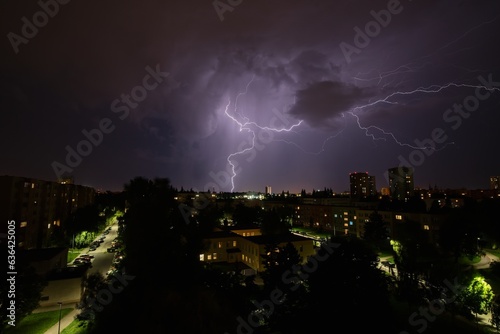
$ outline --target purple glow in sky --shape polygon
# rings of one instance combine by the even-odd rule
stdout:
[[[339,192],[348,190],[349,172],[366,171],[375,176],[378,189],[387,185],[383,172],[402,163],[414,166],[416,186],[487,188],[489,175],[500,175],[500,157],[495,146],[500,140],[500,51],[498,43],[500,3],[492,0],[479,1],[318,1],[161,1],[122,2],[44,0],[29,3],[7,0],[0,5],[2,35],[0,143],[2,158],[0,173],[53,180],[60,176],[74,176],[75,182],[106,190],[122,190],[123,184],[136,176],[169,178],[174,186],[202,190],[263,191],[267,184],[275,191],[326,188]]]

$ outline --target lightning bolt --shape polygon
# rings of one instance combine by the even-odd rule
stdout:
[[[394,105],[401,104],[396,101],[392,101],[392,98],[399,96],[407,96],[420,93],[425,94],[435,94],[452,87],[459,88],[466,88],[483,89],[491,92],[494,91],[500,91],[500,88],[496,87],[489,87],[481,85],[465,84],[460,84],[452,82],[443,85],[433,85],[425,87],[419,87],[410,91],[396,91],[382,98],[364,105],[357,106],[347,113],[355,118],[359,128],[364,131],[366,136],[370,137],[374,140],[386,140],[386,138],[381,137],[377,137],[369,130],[376,130],[387,136],[391,137],[394,142],[403,147],[404,146],[414,149],[424,150],[431,149],[437,151],[444,149],[446,146],[454,144],[453,142],[448,143],[439,149],[432,147],[418,146],[414,146],[410,144],[404,143],[397,139],[395,135],[392,133],[374,125],[366,126],[361,125],[359,115],[356,114],[355,111],[364,109],[382,103]]]
[[[484,26],[492,24],[500,18],[500,16],[495,16],[494,18],[480,23],[470,28],[457,37],[438,48],[430,54],[415,59],[404,65],[401,65],[391,70],[380,72],[373,70],[364,73],[360,72],[353,77],[354,80],[368,82],[376,80],[378,81],[377,86],[384,80],[394,76],[420,71],[425,67],[432,64],[430,60],[424,61],[424,60],[433,58],[443,51],[466,37],[476,30],[480,29]],[[446,54],[441,54],[440,58],[464,51],[473,49],[471,46],[452,51]],[[384,83],[384,88],[395,81],[396,79],[393,80],[385,84]],[[376,76],[369,77],[367,76],[374,72],[376,72]],[[401,83],[400,81],[395,87],[399,86]]]
[[[235,123],[238,125],[240,132],[245,131],[251,134],[251,146],[239,151],[229,154],[226,159],[231,167],[231,192],[233,192],[235,187],[234,180],[237,175],[236,171],[236,167],[232,160],[236,157],[252,150],[255,148],[255,141],[256,135],[255,131],[258,129],[268,131],[272,131],[277,133],[286,132],[292,132],[296,127],[300,126],[303,122],[302,120],[295,124],[294,124],[287,128],[275,128],[259,125],[255,122],[251,121],[245,116],[238,111],[238,101],[240,97],[248,93],[248,90],[255,77],[254,75],[246,86],[245,91],[238,93],[235,99],[233,113],[241,118],[241,122],[237,117],[232,115],[229,111],[231,100],[229,99],[224,111],[224,114]]]

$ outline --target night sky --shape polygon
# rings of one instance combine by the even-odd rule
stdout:
[[[137,176],[169,178],[175,187],[222,191],[262,191],[269,184],[274,192],[331,188],[337,192],[348,190],[349,172],[364,171],[376,176],[377,188],[388,186],[383,172],[402,163],[414,167],[416,187],[487,188],[490,175],[500,175],[500,45],[500,2],[492,0],[471,1],[275,0],[84,1],[54,0],[31,1],[3,0],[0,5],[2,41],[1,46],[0,173],[50,180],[72,175],[76,182],[103,190],[122,190],[124,183]]]

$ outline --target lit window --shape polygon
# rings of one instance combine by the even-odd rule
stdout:
[[[222,242],[218,242],[218,248],[222,248]]]
[[[207,254],[207,260],[211,260],[212,258],[213,257],[209,254],[208,256]]]
[[[21,229],[23,227],[25,227],[27,226],[27,222],[25,221],[23,222],[21,222],[20,225]],[[50,227],[50,224],[49,225]]]
[[[217,253],[213,253],[213,257],[212,255],[213,260],[216,260],[217,258]]]
[[[397,215],[395,216],[396,220],[402,220],[402,215]]]
[[[424,227],[424,230],[430,230],[430,229],[429,225],[424,225],[423,229]]]
[[[236,247],[237,246],[237,242],[235,241],[233,241],[233,247]]]
[[[200,254],[200,261],[204,261],[204,254]]]

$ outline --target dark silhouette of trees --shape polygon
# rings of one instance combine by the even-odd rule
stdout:
[[[419,251],[427,241],[425,239],[419,223],[414,221],[404,221],[395,225],[396,235],[391,242],[393,248],[394,260],[398,273],[397,282],[399,297],[408,301],[409,305],[419,303],[423,297],[423,292],[420,288],[419,279],[423,273],[419,265]]]
[[[308,300],[307,315],[302,315],[314,320],[307,323],[310,328],[304,328],[303,333],[316,331],[336,323],[344,323],[351,333],[372,332],[379,331],[388,333],[397,328],[391,328],[394,323],[389,301],[390,297],[389,291],[390,283],[389,277],[377,267],[377,255],[370,246],[363,240],[355,238],[347,238],[331,237],[330,245],[335,243],[337,247],[322,247],[315,260],[310,260],[307,270],[303,270],[303,277],[307,277],[310,293]]]
[[[11,301],[15,300],[14,311],[15,318],[13,322],[14,326],[40,306],[39,303],[42,296],[42,292],[47,284],[47,280],[37,274],[34,268],[24,261],[18,255],[15,267],[17,274],[13,276],[8,275],[4,276],[4,281],[0,286],[0,316],[1,328],[5,329],[12,326],[7,323],[12,320],[9,316],[12,312],[7,308],[11,307]],[[15,296],[11,295],[11,283],[14,283]]]
[[[277,209],[273,208],[274,209],[267,210],[262,213],[261,230],[262,235],[285,235],[290,233],[290,226],[285,216],[281,215]]]
[[[265,271],[261,275],[264,282],[264,287],[261,299],[265,299],[268,306],[263,310],[261,315],[264,320],[267,327],[287,333],[290,332],[290,324],[294,323],[293,319],[297,314],[305,305],[307,293],[305,285],[301,284],[291,287],[289,286],[290,282],[288,278],[302,266],[303,259],[293,244],[289,242],[282,246],[278,246],[277,242],[271,242],[266,245],[266,254],[263,255]],[[280,296],[277,298],[278,302],[270,302],[271,296]],[[270,308],[272,304],[272,312]]]
[[[390,245],[389,243],[388,222],[384,221],[382,215],[376,211],[375,211],[369,215],[369,221],[364,223],[364,230],[363,239],[375,247],[376,250],[379,251],[383,249],[387,249]]]
[[[168,179],[148,179],[138,176],[124,186],[127,208],[121,227],[124,243],[123,273],[133,278],[122,291],[113,295],[113,299],[101,312],[97,312],[91,334],[115,332],[136,333],[167,333],[204,334],[234,332],[238,325],[237,317],[248,313],[252,306],[238,275],[227,275],[205,266],[198,256],[205,248],[204,242],[205,230],[199,224],[211,221],[218,214],[207,213],[186,220],[175,199],[177,192],[172,188]]]
[[[481,254],[481,250],[479,248],[479,239],[482,235],[477,222],[479,217],[476,210],[469,208],[458,208],[451,211],[440,230],[440,245],[443,250],[454,256],[456,263],[461,256],[466,256],[472,259],[474,257]]]
[[[491,306],[491,319],[490,321],[492,325],[496,328],[499,333],[500,331],[500,296],[497,295],[493,300]]]
[[[232,215],[234,224],[237,226],[248,226],[256,223],[260,220],[261,210],[259,206],[250,207],[242,203],[238,203],[235,208]]]

